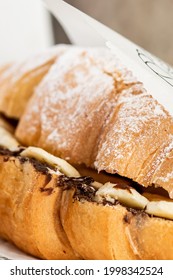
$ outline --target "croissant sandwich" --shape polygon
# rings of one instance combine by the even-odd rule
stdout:
[[[82,48],[70,46],[60,46],[56,48],[56,57],[46,71],[42,71],[45,66],[40,65],[42,75],[36,83],[29,78],[25,79],[25,87],[30,94],[25,94],[20,82],[23,78],[15,79],[16,89],[14,93],[11,87],[14,82],[8,84],[4,77],[4,73],[11,72],[11,65],[0,73],[0,84],[2,95],[0,91],[0,104],[4,104],[5,100],[10,100],[10,107],[0,106],[0,111],[7,117],[13,117],[19,121],[15,130],[15,137],[10,135],[16,144],[5,145],[6,141],[1,143],[0,217],[2,224],[0,228],[0,236],[9,240],[25,251],[40,258],[55,259],[173,259],[173,123],[173,119],[161,104],[153,98],[151,94],[145,90],[145,86],[133,76],[132,72],[125,67],[117,58],[106,49],[102,48]],[[35,66],[31,64],[29,77],[33,77],[35,73]],[[15,106],[23,103],[19,112],[15,114]],[[21,76],[27,75],[21,70]],[[13,79],[13,73],[9,79]]]

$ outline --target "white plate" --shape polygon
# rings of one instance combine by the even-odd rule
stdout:
[[[16,247],[8,242],[1,239],[0,240],[0,259],[4,259],[17,260],[33,260],[37,259],[33,257],[26,254],[21,251]]]

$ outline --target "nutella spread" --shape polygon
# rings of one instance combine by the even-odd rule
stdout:
[[[75,198],[79,199],[83,199],[82,198],[86,200],[94,201],[94,198],[96,191],[95,187],[92,184],[94,183],[94,179],[90,177],[83,176],[83,177],[76,178],[68,177],[61,175],[63,176],[59,176],[58,181],[58,185],[65,188],[64,189],[64,190],[73,188],[76,190],[75,193]]]

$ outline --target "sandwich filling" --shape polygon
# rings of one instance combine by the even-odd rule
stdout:
[[[115,205],[119,203],[128,208],[143,211],[151,215],[169,219],[173,219],[173,201],[169,198],[165,197],[161,195],[143,192],[141,193],[134,188],[132,183],[125,178],[119,178],[115,176],[113,182],[108,182],[102,183],[95,181],[91,176],[81,176],[79,172],[67,162],[60,158],[54,156],[42,149],[34,147],[22,148],[17,141],[13,138],[11,134],[4,129],[0,128],[0,145],[0,154],[10,156],[18,156],[22,162],[29,160],[37,170],[45,173],[58,175],[58,179],[57,186],[62,187],[65,189],[75,188],[75,193],[74,198],[81,200],[88,200],[106,205]]]

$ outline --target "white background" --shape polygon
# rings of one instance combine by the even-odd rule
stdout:
[[[48,14],[41,0],[0,0],[0,64],[11,61],[25,58],[32,53],[40,51],[53,44],[53,38],[50,19]]]

